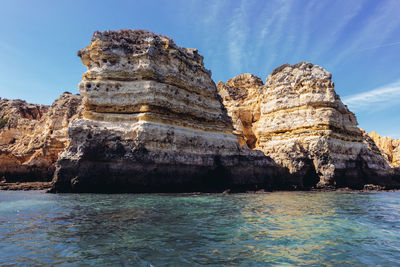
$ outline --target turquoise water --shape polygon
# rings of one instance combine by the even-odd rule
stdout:
[[[46,194],[42,192],[14,192],[0,191],[0,265],[58,265],[73,266],[77,265],[110,266],[128,265],[137,266],[193,266],[207,264],[217,266],[314,265],[336,266],[341,265],[362,266],[367,265],[400,266],[400,192],[358,193],[326,192],[277,192],[264,194],[200,195],[148,195]]]

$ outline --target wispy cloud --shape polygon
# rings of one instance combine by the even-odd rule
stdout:
[[[348,96],[343,98],[344,103],[349,106],[350,110],[355,111],[373,111],[380,110],[396,105],[400,104],[400,80],[393,83],[388,84],[370,91]]]
[[[317,43],[311,54],[312,59],[318,58],[325,53],[332,50],[332,49],[337,43],[340,39],[341,35],[357,16],[361,11],[364,7],[365,1],[352,0],[344,3],[339,1],[331,2],[327,3],[331,6],[336,4],[334,10],[340,10],[341,18],[334,23],[335,24],[330,24],[329,37],[321,38],[320,42]],[[320,13],[320,10],[314,10],[312,11]],[[328,8],[324,4],[323,8]],[[311,14],[306,14],[311,17]]]
[[[371,13],[370,17],[364,19],[366,22],[362,28],[355,34],[347,47],[335,56],[335,59],[331,63],[331,67],[339,63],[347,57],[353,53],[362,51],[364,45],[365,48],[365,44],[374,44],[378,47],[384,44],[386,40],[393,32],[399,28],[400,24],[400,20],[396,19],[398,15],[398,11],[400,7],[400,2],[396,0],[387,1],[385,5],[381,5],[376,11],[375,13]]]
[[[261,19],[259,23],[263,26],[260,31],[256,45],[255,50],[256,52],[254,57],[255,59],[263,55],[268,51],[270,52],[264,63],[263,69],[267,70],[272,68],[271,66],[275,67],[274,65],[277,57],[280,52],[281,54],[281,44],[286,36],[285,37],[286,32],[284,29],[293,6],[293,1],[288,0],[284,1],[280,0],[275,2],[273,7],[270,6],[266,6],[260,17]],[[271,9],[275,10],[271,14]]]
[[[325,1],[320,1],[310,0],[304,7],[301,12],[301,14],[304,18],[300,20],[299,26],[302,33],[298,38],[298,43],[293,49],[293,54],[294,58],[302,58],[306,49],[310,46],[311,33],[313,30],[313,25],[312,20],[315,19],[312,14],[318,14],[324,6]]]
[[[247,36],[248,36],[249,28],[247,24],[247,9],[250,1],[242,0],[239,6],[234,10],[234,14],[231,23],[229,27],[229,45],[228,45],[230,65],[232,72],[236,73],[240,73],[243,69],[243,64],[244,62],[242,58],[245,47]]]
[[[375,46],[364,48],[359,49],[359,51],[363,51],[368,50],[378,49],[387,47],[398,46],[400,45],[400,42],[394,42],[390,43],[386,43],[378,46]]]
[[[216,1],[212,1],[212,3],[208,5],[208,10],[207,15],[204,16],[201,22],[207,25],[208,25],[216,22],[218,18],[218,15],[221,11],[224,5],[226,5],[227,1],[228,0],[214,0]]]

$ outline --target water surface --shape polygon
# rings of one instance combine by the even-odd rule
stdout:
[[[72,266],[76,265],[115,266],[121,265],[144,266],[193,266],[206,264],[220,266],[311,265],[324,265],[328,266],[347,265],[355,266],[374,265],[394,266],[400,264],[400,192],[358,193],[330,192],[279,192],[260,194],[161,195],[119,194],[115,195],[93,194],[46,194],[38,191],[22,192],[0,191],[0,265],[58,265]]]

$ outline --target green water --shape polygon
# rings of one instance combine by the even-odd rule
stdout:
[[[264,194],[200,195],[132,195],[64,194],[56,195],[39,192],[0,192],[0,265],[55,265],[74,266],[78,265],[107,266],[191,266],[201,265],[230,266],[303,265],[316,265],[335,266],[339,265],[358,266],[372,265],[393,266],[400,265],[400,192],[358,193],[324,192],[277,192]]]

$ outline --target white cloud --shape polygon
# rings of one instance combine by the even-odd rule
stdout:
[[[260,57],[265,57],[268,50],[269,52],[264,63],[263,69],[268,70],[275,67],[276,61],[278,54],[282,54],[282,47],[283,39],[286,39],[286,32],[284,28],[288,21],[289,16],[293,6],[294,1],[284,0],[273,2],[273,6],[266,6],[261,14],[259,23],[262,27],[258,36],[256,44],[254,51],[256,52],[251,55],[252,58],[256,59]]]
[[[360,51],[370,50],[377,49],[387,47],[397,46],[400,45],[400,42],[394,42],[390,43],[386,43],[378,46],[369,47],[358,50]]]
[[[336,1],[337,2],[329,3],[328,7],[336,3],[335,9],[340,10],[341,14],[341,18],[334,23],[335,24],[330,25],[329,31],[329,38],[322,38],[319,43],[317,43],[313,53],[311,54],[311,58],[315,59],[326,53],[332,49],[337,43],[340,37],[344,30],[351,24],[353,20],[361,11],[366,1],[359,1],[353,0],[345,3]],[[327,8],[325,5],[323,8]],[[317,12],[320,13],[320,11]]]
[[[370,91],[353,95],[348,96],[343,98],[343,102],[348,106],[350,110],[355,111],[373,111],[380,110],[396,105],[400,104],[400,80],[393,83],[388,84]]]
[[[308,1],[307,3],[301,11],[302,19],[299,20],[299,29],[301,32],[300,36],[297,36],[298,40],[296,45],[293,49],[292,54],[294,58],[301,58],[304,56],[305,50],[312,45],[311,41],[310,43],[311,33],[313,29],[313,25],[314,14],[318,14],[325,6],[325,1],[318,1],[312,0],[314,1]]]
[[[229,32],[228,34],[229,38],[229,42],[228,46],[229,54],[230,65],[232,72],[239,73],[244,69],[243,66],[244,61],[243,58],[243,53],[245,49],[246,41],[248,36],[249,30],[247,19],[247,10],[250,1],[242,0],[239,6],[234,10],[234,14],[230,25],[229,26]]]
[[[397,19],[398,15],[398,11],[400,6],[400,2],[396,0],[386,1],[373,13],[367,18],[365,18],[365,23],[362,29],[355,34],[354,34],[352,39],[346,49],[343,50],[335,56],[333,61],[331,62],[331,66],[338,64],[347,57],[352,54],[363,50],[362,47],[366,45],[374,45],[378,47],[384,44],[385,40],[396,30],[400,27],[400,20]]]

